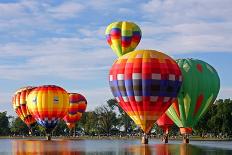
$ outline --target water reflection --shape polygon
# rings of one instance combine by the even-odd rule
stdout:
[[[64,155],[83,154],[83,152],[75,150],[72,149],[69,144],[69,141],[62,140],[60,141],[47,141],[39,140],[41,141],[33,140],[15,140],[13,141],[12,142],[12,153],[15,155],[27,155],[40,154],[53,155],[57,154]]]
[[[126,151],[124,152],[130,153],[136,155],[151,155],[152,153],[152,148],[148,145],[140,145],[136,146],[137,145],[129,147],[128,147]]]
[[[161,144],[139,145],[139,142],[126,140],[125,141],[115,140],[55,140],[51,141],[39,140],[11,140],[11,150],[12,148],[11,154],[18,155],[23,155],[44,154],[51,155],[55,154],[62,155],[67,155],[90,154],[101,154],[110,155],[115,154],[138,155],[195,155],[208,154],[212,155],[217,154],[224,155],[231,154],[232,152],[231,150],[219,149],[219,148],[203,146],[199,143],[199,145],[185,144]],[[1,149],[0,152],[1,154]]]
[[[155,145],[136,145],[128,147],[126,152],[127,152],[134,155],[203,155],[207,154],[214,155],[220,154],[221,155],[227,155],[231,154],[231,151],[229,150],[218,149],[212,148],[205,148],[189,144],[157,144]]]

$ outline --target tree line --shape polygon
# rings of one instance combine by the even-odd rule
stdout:
[[[103,136],[118,135],[122,136],[131,135],[136,135],[142,132],[140,129],[121,108],[114,99],[107,100],[107,103],[98,107],[92,111],[85,112],[82,117],[81,120],[76,123],[75,134],[79,135],[96,136]],[[232,100],[228,99],[223,100],[219,99],[213,104],[212,104],[207,112],[200,120],[193,130],[195,135],[205,136],[209,134],[213,136],[223,135],[228,136],[232,136]],[[0,112],[0,136],[25,136],[29,134],[29,130],[25,123],[18,117],[7,116],[7,112]],[[64,121],[61,121],[53,131],[53,136],[66,136],[70,135],[70,132],[66,125]],[[44,128],[36,124],[32,129],[33,131],[32,135],[37,136],[42,136],[46,134]],[[162,134],[162,130],[155,124],[151,132],[153,135],[158,135]],[[179,130],[177,126],[173,125],[170,131],[170,135],[179,135]]]

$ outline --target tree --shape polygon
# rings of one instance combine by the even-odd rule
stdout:
[[[124,111],[120,106],[115,99],[109,99],[107,102],[107,104],[111,110],[113,110],[117,109],[121,115],[121,113],[126,113]]]
[[[4,112],[0,112],[0,135],[3,136],[8,135],[10,130],[9,125],[9,121],[7,116],[7,112],[6,111]]]
[[[69,131],[69,130],[66,124],[62,119],[57,125],[54,130],[53,133],[54,136],[67,135],[68,135]]]
[[[216,104],[212,104],[209,108],[208,110],[199,121],[195,127],[194,126],[194,131],[198,134],[202,136],[203,136],[211,130],[210,127],[213,127],[211,126],[215,124],[213,123],[212,125],[212,122],[210,122],[210,119],[214,116],[216,115],[217,106]]]
[[[97,133],[97,116],[95,112],[93,111],[89,111],[91,112],[87,112],[83,113],[82,117],[78,124],[82,127],[85,134],[88,135],[95,135],[93,134]]]
[[[15,135],[28,135],[29,131],[29,130],[26,124],[18,117],[17,116],[14,120],[13,118],[12,124],[10,129],[11,133],[13,133]]]
[[[36,125],[32,127],[32,132],[33,130],[32,134],[38,136],[45,136],[46,135],[45,128],[42,126],[38,124],[34,124]]]
[[[111,132],[114,127],[114,130],[118,122],[117,120],[116,113],[109,108],[107,107],[109,106],[103,105],[95,109],[95,112],[98,118],[97,125],[98,131],[101,133],[107,133],[107,135],[111,134]]]
[[[194,127],[195,131],[199,134],[208,133],[214,133],[214,135],[217,135],[221,133],[223,134],[227,134],[231,135],[232,133],[231,128],[232,130],[232,100],[228,99],[223,100],[221,99],[220,99],[210,106],[207,112],[199,121],[195,128]]]
[[[111,108],[109,109],[116,111],[114,110],[118,110],[119,114],[119,118],[118,116],[119,121],[119,125],[124,127],[124,131],[125,133],[132,132],[135,126],[136,126],[132,119],[128,116],[120,106],[115,99],[110,99],[107,101],[107,105]]]
[[[222,120],[221,127],[221,132],[224,134],[231,134],[232,125],[231,121],[232,123],[232,100],[228,99],[225,99],[223,103],[224,104],[218,104],[217,112],[216,116]]]

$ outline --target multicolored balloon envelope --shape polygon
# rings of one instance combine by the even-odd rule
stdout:
[[[83,95],[76,93],[69,93],[69,105],[68,112],[63,119],[64,119],[64,120],[69,128],[70,129],[74,128],[75,127],[75,123],[81,119],[82,115],[85,111],[87,106],[87,101]]]
[[[156,123],[157,123],[159,127],[163,129],[164,133],[167,134],[169,133],[169,129],[174,123],[167,115],[165,112],[157,121]]]
[[[178,98],[170,107],[167,111],[167,115],[171,118],[180,129],[182,134],[187,134],[191,133],[194,126],[207,110],[210,105],[214,102],[218,94],[220,86],[220,80],[218,75],[216,71],[212,66],[205,62],[200,60],[194,59],[179,59],[175,62],[177,62],[181,70],[184,79]]]
[[[59,120],[63,118],[66,114],[68,110],[69,105],[69,101],[68,94],[64,89],[58,86],[52,85],[43,85],[45,86],[40,86],[33,90],[31,92],[28,96],[27,100],[28,104],[28,108],[31,113],[39,124],[45,127],[47,133],[50,133],[54,128]]]
[[[115,22],[110,24],[107,28],[105,32],[107,39],[108,44],[110,45],[112,49],[118,56],[119,57],[135,49],[139,43],[141,38],[141,31],[139,27],[139,26],[132,22],[121,21],[119,22]]]
[[[30,129],[35,123],[36,125],[36,121],[33,117],[29,111],[27,106],[27,102],[26,100],[28,96],[28,95],[32,90],[36,88],[37,87],[28,86],[26,87],[21,88],[15,92],[13,98],[12,96],[12,101],[13,107],[18,116],[19,117],[23,120],[24,124],[25,122]]]
[[[110,70],[109,79],[109,83],[113,94],[120,105],[123,109],[145,133],[148,133],[156,121],[167,109],[171,104],[174,98],[175,100],[178,94],[182,81],[182,77],[181,72],[176,62],[170,57],[160,52],[152,50],[137,50],[139,51],[134,51],[120,57],[115,62]]]

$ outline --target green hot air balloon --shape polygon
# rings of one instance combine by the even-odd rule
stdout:
[[[173,103],[167,111],[166,113],[174,122],[180,129],[180,131],[183,136],[183,143],[189,143],[188,135],[192,133],[192,129],[207,110],[210,105],[214,102],[218,94],[220,87],[220,80],[218,75],[216,71],[212,66],[205,62],[200,60],[194,59],[179,59],[175,61],[177,62],[182,72],[183,78],[183,83],[177,99]]]

